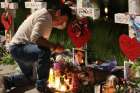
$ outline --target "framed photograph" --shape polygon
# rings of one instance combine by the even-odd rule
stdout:
[[[134,74],[134,70],[132,70],[133,63],[128,61],[124,61],[124,79],[127,80],[131,80],[129,79],[135,76]]]
[[[73,64],[77,66],[84,66],[82,65],[86,66],[87,62],[87,53],[85,49],[73,48]]]

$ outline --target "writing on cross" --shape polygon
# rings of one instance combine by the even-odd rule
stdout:
[[[46,2],[42,2],[42,0],[31,0],[31,2],[25,2],[25,7],[27,8],[31,8],[31,13],[32,13],[37,10],[42,8],[46,8],[47,7],[47,3]]]

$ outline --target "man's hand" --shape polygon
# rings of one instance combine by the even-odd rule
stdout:
[[[62,45],[58,44],[57,46],[56,44],[55,50],[54,48],[53,53],[63,53],[64,51],[64,47]]]
[[[55,44],[51,42],[50,42],[44,38],[43,37],[39,37],[41,38],[38,38],[36,42],[37,44],[38,45],[43,47],[50,48],[53,54],[54,53],[60,53],[64,52],[64,48],[61,44],[57,43],[59,44]]]

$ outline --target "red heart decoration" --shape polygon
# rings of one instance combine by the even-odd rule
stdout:
[[[131,38],[128,36],[124,34],[120,36],[119,41],[120,47],[125,56],[132,61],[136,61],[135,60],[140,57],[140,42],[137,41],[136,38]]]
[[[1,19],[2,23],[4,26],[6,31],[9,31],[11,27],[12,23],[12,17],[9,13],[6,19],[6,17],[5,14],[2,14]]]
[[[73,27],[71,22],[68,26],[67,32],[73,43],[77,48],[81,48],[82,47],[89,41],[91,37],[91,33],[90,28],[89,30],[87,26],[85,26],[81,29],[82,31],[82,35],[81,35],[77,37],[77,33],[78,35],[79,31],[78,32],[74,32],[74,29]],[[81,21],[83,24],[87,25],[86,19],[82,19]],[[79,28],[75,28],[77,31],[78,29]]]

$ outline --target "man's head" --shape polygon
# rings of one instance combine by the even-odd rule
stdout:
[[[58,29],[62,29],[61,30],[65,28],[67,24],[67,23],[72,17],[72,11],[67,5],[63,5],[63,6],[55,11],[52,15],[53,27]]]

